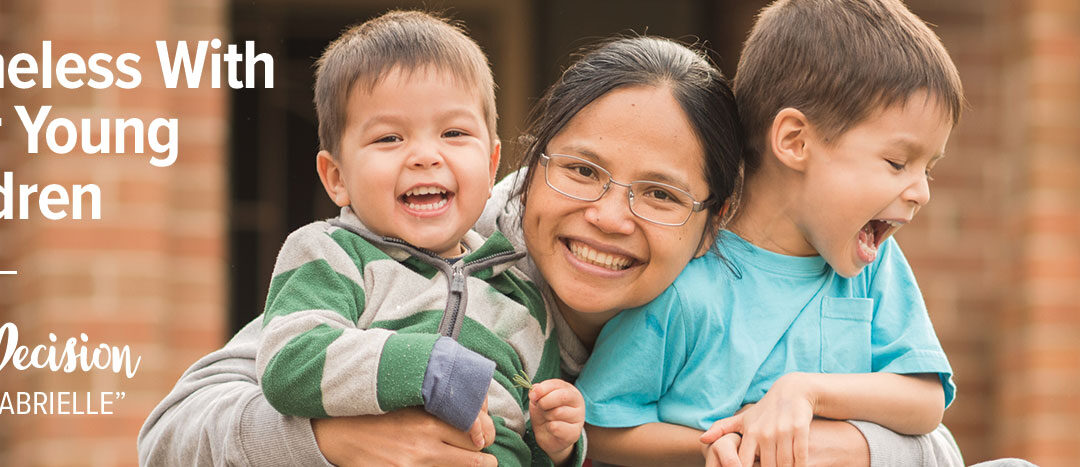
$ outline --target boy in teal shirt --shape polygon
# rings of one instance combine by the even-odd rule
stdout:
[[[588,425],[655,435],[668,422],[708,431],[702,438],[705,456],[714,460],[735,445],[743,465],[806,464],[809,425],[813,417],[866,420],[906,434],[927,433],[937,426],[955,391],[950,367],[935,335],[914,277],[892,235],[929,201],[929,171],[942,156],[946,141],[964,101],[957,71],[937,37],[897,0],[781,0],[764,9],[744,48],[735,80],[736,95],[748,140],[745,188],[738,214],[718,240],[724,259],[710,255],[693,261],[668,291],[647,306],[622,312],[606,325],[577,383],[585,397]],[[633,436],[624,436],[622,449],[634,450]],[[601,445],[606,438],[591,436],[593,445]]]

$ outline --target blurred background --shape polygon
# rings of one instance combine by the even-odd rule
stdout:
[[[374,0],[0,0],[0,56],[24,52],[40,57],[41,40],[53,40],[54,59],[62,53],[138,53],[144,82],[135,90],[0,89],[0,171],[14,171],[17,184],[99,184],[103,195],[101,221],[0,220],[0,269],[18,269],[18,276],[0,276],[0,321],[17,323],[22,344],[46,343],[50,331],[62,340],[86,332],[92,344],[129,345],[143,360],[133,380],[102,372],[68,374],[6,368],[0,371],[0,391],[125,391],[128,397],[113,404],[114,415],[0,415],[0,465],[130,465],[136,463],[135,440],[142,421],[190,363],[223,344],[234,331],[261,312],[275,253],[288,231],[335,211],[319,185],[313,166],[318,141],[311,92],[314,57],[344,28],[392,8],[426,6],[461,20],[491,58],[498,86],[499,134],[508,142],[522,130],[530,107],[580,47],[609,34],[633,31],[708,43],[725,75],[733,75],[741,45],[763,0],[485,0],[401,2]],[[934,174],[933,203],[898,235],[920,282],[937,331],[953,365],[960,392],[945,417],[969,464],[995,457],[1023,457],[1044,466],[1076,465],[1080,450],[1080,2],[1069,0],[908,0],[909,8],[934,26],[958,66],[970,104]],[[180,118],[180,156],[174,167],[152,168],[142,156],[29,155],[13,105],[53,105],[52,117]],[[256,40],[256,50],[274,55],[273,89],[164,89],[153,41],[206,40],[214,38],[227,43]],[[511,144],[503,167],[517,159]]]

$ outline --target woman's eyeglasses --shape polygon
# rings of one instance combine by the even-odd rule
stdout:
[[[627,183],[616,182],[607,170],[594,163],[578,157],[558,154],[541,154],[540,165],[544,166],[547,185],[557,192],[574,199],[590,202],[597,201],[608,191],[612,184],[628,188],[628,201],[631,212],[638,217],[657,224],[669,226],[680,226],[686,223],[693,213],[705,209],[705,203],[697,201],[685,190],[663,183],[651,181],[634,181]]]

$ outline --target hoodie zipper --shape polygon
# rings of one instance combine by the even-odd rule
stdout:
[[[443,317],[439,329],[440,334],[457,340],[461,328],[464,322],[463,316],[467,305],[467,276],[466,269],[473,270],[483,268],[489,263],[501,264],[500,258],[521,254],[515,250],[504,251],[466,262],[462,260],[452,262],[427,249],[414,246],[402,240],[391,237],[377,237],[382,241],[400,246],[407,250],[414,250],[427,256],[427,258],[416,256],[422,260],[430,264],[438,262],[449,267],[449,274],[445,267],[440,267],[443,273],[447,275],[448,283],[448,295]]]

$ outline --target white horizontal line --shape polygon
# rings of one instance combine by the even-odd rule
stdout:
[[[18,271],[0,271],[0,275],[17,275],[18,273]]]

